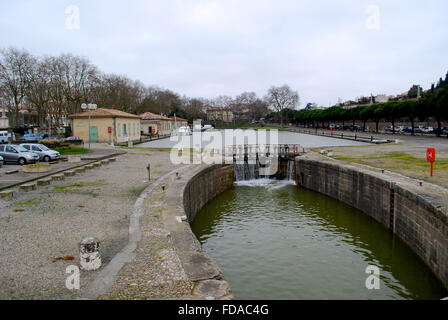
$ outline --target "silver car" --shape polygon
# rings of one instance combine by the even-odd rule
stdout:
[[[4,161],[3,157],[0,156],[0,167],[2,167],[4,163]]]
[[[0,145],[0,156],[3,157],[5,163],[17,163],[23,165],[30,163],[35,163],[39,161],[39,155],[35,153],[30,152],[24,148],[19,145]]]
[[[60,158],[60,153],[54,150],[50,149],[44,145],[40,144],[25,143],[20,145],[28,151],[38,154],[41,160],[48,162],[61,159]]]

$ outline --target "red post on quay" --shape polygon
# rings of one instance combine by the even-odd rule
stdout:
[[[428,148],[427,151],[427,161],[430,162],[431,166],[431,177],[433,177],[433,165],[436,159],[436,152],[435,148]]]

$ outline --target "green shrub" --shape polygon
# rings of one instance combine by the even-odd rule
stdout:
[[[41,140],[40,143],[46,146],[51,149],[53,149],[67,147],[69,146],[69,144],[58,140]]]

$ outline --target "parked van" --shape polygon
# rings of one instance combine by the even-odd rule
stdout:
[[[9,133],[6,131],[0,131],[0,142],[1,144],[8,143],[8,141]]]

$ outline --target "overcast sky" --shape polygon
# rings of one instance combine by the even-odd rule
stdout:
[[[262,97],[271,85],[287,84],[299,92],[302,108],[310,101],[327,106],[336,102],[371,94],[395,94],[405,92],[414,84],[421,84],[425,90],[448,71],[448,0],[405,1],[361,0],[268,1],[230,0],[215,1],[205,0],[154,1],[134,0],[121,1],[105,0],[20,0],[12,1],[0,0],[0,47],[16,47],[26,49],[35,55],[69,53],[86,56],[104,72],[122,74],[141,81],[147,85],[157,85],[191,97],[212,98],[219,95],[236,95],[245,91],[253,91]],[[79,8],[79,29],[71,29],[76,26],[75,11],[65,12],[71,4]]]

